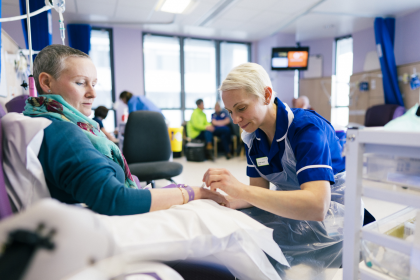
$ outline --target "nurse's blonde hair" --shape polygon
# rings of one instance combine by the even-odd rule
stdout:
[[[269,86],[272,90],[272,84],[270,78],[268,74],[263,67],[258,64],[254,63],[244,63],[232,69],[223,82],[219,88],[220,93],[231,90],[235,90],[244,89],[248,93],[257,96],[260,100],[265,101],[265,88]],[[271,102],[273,102],[275,96],[275,92],[273,91]]]

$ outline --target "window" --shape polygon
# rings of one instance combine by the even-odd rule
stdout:
[[[230,71],[235,67],[239,65],[250,61],[250,57],[249,46],[248,44],[238,43],[224,42],[220,42],[220,62],[221,66],[220,77],[220,82],[221,84]]]
[[[217,87],[216,80],[216,57],[215,42],[208,40],[186,39],[184,41],[184,62],[185,96],[185,108],[190,109],[196,109],[196,100],[202,98],[206,108],[213,108],[216,101],[216,91]]]
[[[93,110],[99,106],[104,106],[110,109],[107,117],[104,121],[105,129],[110,132],[114,131],[115,127],[115,113],[112,107],[114,100],[113,66],[112,47],[112,29],[102,28],[92,28],[90,41],[91,45],[91,49],[89,53],[90,56],[97,69],[97,75],[98,81],[95,87],[97,96],[94,101],[93,106]]]
[[[143,41],[145,88],[145,95],[161,109],[163,114],[173,127],[180,126],[184,120],[189,120],[192,112],[196,107],[196,99],[203,99],[206,108],[205,112],[209,120],[214,110],[213,108],[218,98],[218,86],[233,67],[249,61],[249,53],[250,44],[246,43],[224,42],[209,40],[168,36],[144,34]]]
[[[344,126],[348,125],[349,117],[349,94],[350,88],[349,84],[353,69],[353,41],[352,37],[348,37],[344,38],[336,39],[336,48],[335,71],[335,75],[332,76],[332,101],[331,122],[334,124],[338,124]]]

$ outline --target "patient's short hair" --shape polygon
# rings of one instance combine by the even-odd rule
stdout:
[[[105,119],[107,116],[109,109],[108,109],[104,106],[100,106],[96,108],[94,115],[95,117],[99,117],[103,119]]]
[[[37,90],[39,94],[45,94],[42,89],[39,82],[39,75],[44,72],[52,76],[56,80],[58,80],[62,72],[65,68],[65,60],[70,57],[86,58],[90,59],[89,55],[79,50],[63,45],[54,44],[46,47],[39,52],[34,61],[33,69],[33,73]]]

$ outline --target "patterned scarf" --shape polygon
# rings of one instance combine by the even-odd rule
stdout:
[[[94,147],[101,153],[121,166],[125,174],[125,187],[138,189],[135,183],[125,159],[117,145],[108,139],[105,135],[99,128],[98,123],[88,118],[69,104],[59,95],[44,95],[37,97],[30,97],[27,99],[25,109],[23,113],[25,116],[34,117],[50,117],[64,121],[70,122],[78,126],[85,134],[91,142]]]

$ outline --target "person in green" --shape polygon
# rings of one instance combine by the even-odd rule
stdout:
[[[208,122],[206,114],[203,112],[204,108],[204,104],[202,99],[198,99],[196,102],[197,108],[193,112],[190,120],[187,125],[187,133],[190,138],[204,140],[206,144],[206,155],[208,159],[213,159],[212,157],[213,143],[212,145],[213,135],[219,136],[223,140],[227,139],[229,142],[230,134],[230,130],[221,130],[217,129],[209,122]],[[231,156],[229,151],[225,151],[228,160]]]

